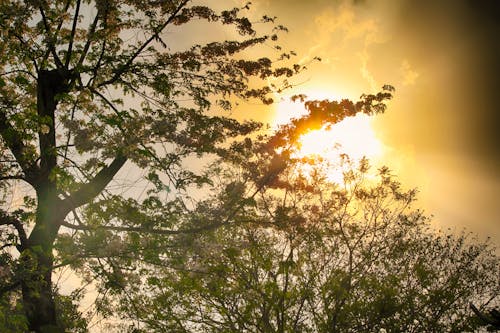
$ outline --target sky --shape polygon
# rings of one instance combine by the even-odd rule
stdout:
[[[490,236],[495,244],[500,245],[500,148],[497,131],[500,117],[496,94],[500,85],[500,42],[500,3],[493,0],[418,0],[312,0],[308,1],[286,0],[254,0],[252,9],[255,15],[267,13],[278,17],[278,21],[289,28],[289,33],[280,40],[282,45],[297,52],[300,63],[308,64],[315,55],[323,59],[320,63],[311,63],[307,72],[297,79],[297,86],[288,93],[304,92],[314,97],[356,99],[363,93],[375,93],[385,84],[392,84],[397,90],[385,114],[376,116],[370,120],[370,126],[382,147],[381,160],[392,169],[406,187],[417,187],[420,192],[417,206],[433,217],[433,225],[439,229],[460,232],[463,228],[479,235],[480,240]],[[287,107],[277,105],[265,119],[270,121],[287,115]]]

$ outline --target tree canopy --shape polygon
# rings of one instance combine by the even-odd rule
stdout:
[[[235,240],[256,233],[260,245],[281,234],[267,237],[260,228],[246,230],[243,224],[254,225],[257,217],[265,220],[265,215],[254,214],[266,200],[257,200],[275,191],[300,194],[303,189],[294,187],[282,178],[298,162],[293,157],[294,143],[303,131],[340,121],[359,112],[370,114],[384,112],[386,100],[392,97],[393,88],[385,85],[378,94],[362,95],[359,101],[312,101],[301,95],[293,97],[303,103],[309,113],[267,136],[259,132],[263,125],[253,120],[239,121],[230,116],[238,100],[255,100],[265,104],[273,103],[272,93],[292,86],[290,78],[304,70],[305,66],[293,63],[294,52],[282,50],[278,43],[280,33],[287,32],[272,16],[249,19],[249,6],[220,9],[191,1],[75,0],[13,1],[0,2],[0,242],[0,328],[7,332],[27,331],[43,332],[86,331],[86,318],[79,312],[78,303],[82,295],[78,290],[70,295],[62,293],[52,276],[66,266],[97,288],[99,294],[94,308],[103,317],[125,313],[145,323],[134,300],[141,285],[155,286],[153,276],[159,272],[178,280],[167,267],[181,269],[188,263],[195,264],[197,243],[214,236],[214,247],[226,232],[235,232]],[[197,29],[222,29],[224,37],[216,41],[207,35],[200,39],[193,39],[193,25]],[[298,228],[294,215],[283,207],[280,224]],[[270,261],[276,260],[273,247],[268,247]],[[178,307],[175,303],[154,302],[158,305]],[[254,260],[247,255],[239,265]],[[150,289],[151,297],[156,300],[156,290]],[[243,229],[224,229],[235,224]],[[182,305],[180,293],[173,296]],[[387,286],[382,283],[379,288],[385,293]],[[311,236],[304,229],[303,240]],[[235,177],[235,170],[240,170],[240,177]],[[133,189],[139,183],[142,191]]]
[[[446,332],[473,332],[484,325],[468,307],[471,300],[490,307],[498,305],[498,258],[491,246],[474,241],[468,233],[455,236],[433,230],[427,217],[414,207],[416,190],[404,190],[387,168],[371,171],[366,159],[354,164],[344,155],[344,183],[335,184],[328,180],[328,175],[318,167],[312,174],[303,174],[297,166],[280,174],[281,191],[262,191],[237,219],[248,222],[218,229],[189,240],[188,250],[159,266],[156,273],[146,278],[139,284],[130,286],[120,303],[130,331],[139,332]],[[232,194],[237,186],[231,183]]]

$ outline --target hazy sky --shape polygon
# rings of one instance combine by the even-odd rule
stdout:
[[[490,236],[500,245],[500,148],[498,144],[499,108],[498,104],[500,48],[500,13],[498,1],[464,0],[360,0],[356,1],[314,0],[307,1],[285,0],[256,0],[252,11],[278,16],[280,22],[289,28],[290,32],[282,41],[285,47],[296,50],[303,62],[317,55],[324,61],[312,65],[296,90],[323,96],[357,98],[362,93],[376,92],[385,83],[396,86],[396,95],[386,114],[376,117],[372,124],[378,138],[384,146],[384,160],[400,177],[405,186],[420,188],[419,206],[435,216],[433,223],[440,228],[466,229],[479,233],[481,237]]]

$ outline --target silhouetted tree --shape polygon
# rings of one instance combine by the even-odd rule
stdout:
[[[468,307],[469,299],[491,306],[499,302],[498,258],[490,245],[479,243],[466,234],[454,236],[433,230],[422,212],[413,208],[416,191],[404,191],[386,167],[374,174],[370,172],[366,159],[357,164],[344,160],[344,182],[339,184],[331,183],[327,174],[318,170],[304,174],[302,165],[290,164],[279,176],[273,190],[262,191],[238,213],[238,220],[247,223],[228,226],[184,241],[191,242],[188,250],[157,267],[157,273],[149,276],[139,285],[131,286],[121,302],[123,315],[135,323],[128,328],[135,332],[433,332],[473,332],[494,319],[489,315],[481,315],[489,320],[482,324]],[[252,188],[251,175],[241,171],[230,173],[232,181],[226,185],[226,196],[239,196]]]
[[[85,331],[82,320],[68,298],[57,293],[52,277],[56,269],[68,266],[96,285],[101,296],[96,308],[106,315],[108,297],[119,294],[138,277],[134,274],[157,264],[173,249],[175,236],[197,234],[235,221],[239,211],[255,194],[233,201],[218,201],[218,209],[208,209],[204,201],[194,202],[199,187],[208,192],[213,174],[203,167],[204,158],[219,158],[235,162],[244,155],[252,140],[240,138],[259,130],[262,125],[254,121],[241,122],[221,115],[230,110],[235,99],[257,99],[267,104],[272,102],[266,79],[275,79],[274,90],[290,86],[287,78],[302,70],[303,66],[277,67],[276,61],[290,58],[291,53],[277,54],[273,60],[266,57],[250,57],[248,50],[264,44],[280,49],[275,43],[278,32],[286,30],[267,15],[256,21],[269,25],[269,34],[260,34],[254,29],[255,23],[243,15],[249,6],[218,11],[188,0],[157,1],[129,0],[64,0],[24,1],[15,0],[0,2],[0,183],[1,193],[0,312],[10,314],[1,318],[2,330],[30,330],[38,332],[60,332],[72,326]],[[324,113],[330,123],[357,112],[375,113],[390,94],[388,90],[381,95],[366,96],[357,104],[344,101],[345,105],[325,102],[337,106]],[[212,41],[208,35],[196,41],[190,28],[195,23],[199,30],[228,29],[226,36],[234,36],[234,40]],[[271,183],[282,169],[280,165],[261,177],[260,190]],[[142,191],[125,191],[133,174],[143,179]],[[261,150],[273,161],[284,161],[288,158],[272,151],[272,143]]]

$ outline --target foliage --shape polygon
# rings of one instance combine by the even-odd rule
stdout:
[[[0,298],[0,331],[7,333],[13,333],[22,332],[27,330],[27,326],[26,319],[22,310],[17,304],[16,306],[16,301],[19,295],[15,295],[8,298],[4,297]]]
[[[96,285],[101,295],[95,307],[103,317],[114,313],[112,297],[120,295],[168,255],[171,259],[201,232],[238,221],[241,213],[260,191],[270,186],[288,162],[287,150],[302,127],[297,123],[271,137],[251,138],[262,125],[254,121],[238,121],[228,116],[238,100],[255,99],[265,104],[271,103],[271,91],[289,88],[289,78],[305,68],[301,65],[281,66],[295,54],[283,51],[277,43],[278,35],[287,30],[267,15],[252,22],[247,16],[249,6],[219,10],[187,0],[159,1],[116,0],[64,0],[24,1],[15,0],[0,2],[0,213],[1,307],[17,315],[22,308],[26,318],[7,325],[27,325],[29,330],[58,332],[82,328],[81,317],[73,311],[61,313],[61,305],[78,300],[56,294],[52,276],[57,270],[69,265],[85,280]],[[258,191],[248,195],[225,196],[214,184],[215,171],[203,167],[207,160],[216,158],[252,167]],[[391,97],[390,87],[380,94],[363,96],[359,103],[326,101],[307,104],[312,113],[304,121],[336,122],[357,112],[373,113],[383,111],[385,100]],[[228,40],[192,40],[195,30],[222,31]],[[144,190],[140,193],[125,190],[131,178]],[[270,58],[258,55],[263,52],[259,45],[275,51]],[[209,194],[210,200],[196,200],[202,190]],[[240,194],[242,187],[234,185],[231,191]],[[257,22],[262,28],[262,34],[255,29]],[[285,147],[281,154],[275,150],[280,146]]]
[[[219,229],[194,239],[180,261],[166,261],[151,275],[144,275],[140,285],[127,289],[127,296],[122,299],[123,313],[136,323],[131,331],[138,332],[422,332],[456,332],[473,331],[483,325],[468,307],[471,300],[490,307],[499,304],[500,283],[498,279],[499,261],[491,245],[479,243],[466,234],[454,236],[433,230],[422,212],[412,208],[416,191],[404,191],[386,168],[380,169],[376,176],[369,172],[367,161],[363,159],[356,168],[351,162],[344,160],[344,184],[331,184],[324,173],[318,172],[310,177],[300,174],[300,168],[281,173],[281,190],[262,191],[239,218],[249,223]],[[134,313],[130,308],[140,310]]]

